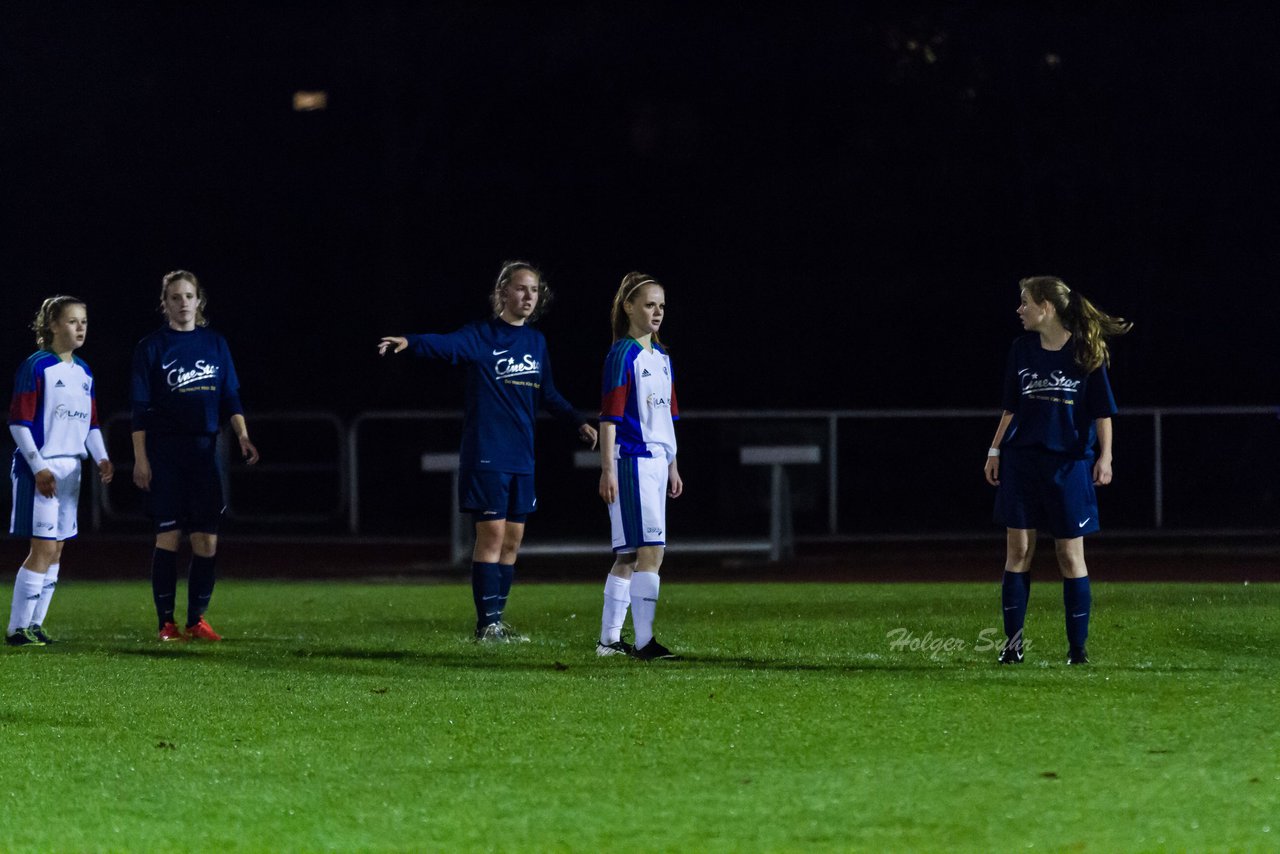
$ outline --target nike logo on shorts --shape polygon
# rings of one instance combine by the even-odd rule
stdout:
[[[1088,517],[1083,521],[1079,523],[1078,524],[1078,528],[1082,528],[1090,521],[1092,517]]]

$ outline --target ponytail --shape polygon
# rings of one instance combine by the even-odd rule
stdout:
[[[1110,364],[1110,357],[1107,339],[1128,333],[1134,325],[1120,317],[1111,316],[1102,311],[1077,291],[1073,291],[1060,278],[1049,276],[1037,276],[1022,279],[1018,285],[1037,303],[1052,302],[1065,329],[1072,333],[1075,361],[1088,372]]]
[[[1133,324],[1123,318],[1111,316],[1100,310],[1086,298],[1077,292],[1070,292],[1068,306],[1068,314],[1064,319],[1064,325],[1072,332],[1075,343],[1075,361],[1090,373],[1102,366],[1110,366],[1108,338],[1124,334],[1132,330]]]

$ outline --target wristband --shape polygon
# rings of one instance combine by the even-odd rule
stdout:
[[[989,457],[995,458],[1000,456],[1001,452],[999,448],[991,447],[993,448],[989,448],[987,455]]]

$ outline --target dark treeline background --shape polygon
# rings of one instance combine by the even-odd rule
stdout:
[[[620,276],[638,267],[667,284],[668,327],[684,408],[995,406],[1022,275],[1054,272],[1138,328],[1115,346],[1114,380],[1120,404],[1269,403],[1277,400],[1275,154],[1279,92],[1270,7],[1239,3],[814,3],[792,4],[381,2],[321,3],[8,3],[0,12],[3,358],[14,367],[33,346],[25,326],[43,296],[70,291],[90,302],[91,334],[82,354],[96,370],[103,410],[125,409],[131,346],[154,325],[160,275],[179,266],[198,272],[211,293],[210,318],[232,341],[250,410],[457,407],[461,385],[444,367],[376,360],[374,344],[382,333],[448,330],[484,314],[486,293],[502,259],[521,256],[544,266],[558,303],[545,320],[560,388],[584,410],[597,405],[599,365],[609,342],[606,309]],[[327,111],[293,112],[290,98],[300,88],[327,91]]]

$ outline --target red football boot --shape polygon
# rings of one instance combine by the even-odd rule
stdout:
[[[221,636],[215,632],[203,616],[196,625],[187,628],[186,633],[187,640],[199,640],[215,642],[223,640]]]

